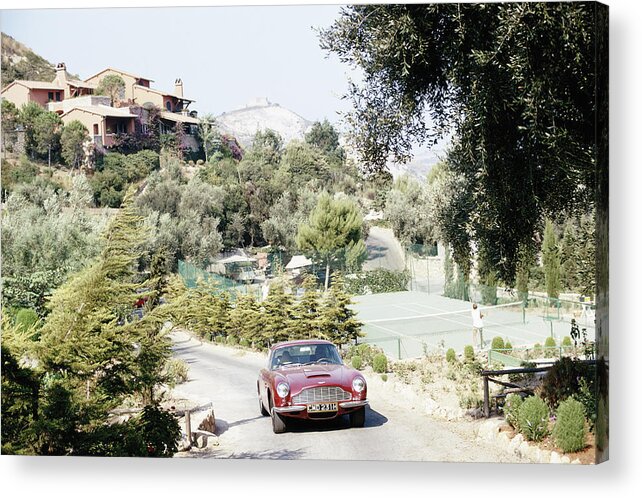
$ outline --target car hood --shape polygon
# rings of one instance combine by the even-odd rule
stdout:
[[[348,368],[343,365],[329,364],[321,364],[317,365],[308,365],[291,368],[284,368],[279,370],[279,374],[286,378],[289,384],[292,393],[296,393],[306,387],[321,385],[337,385],[342,386],[348,390],[351,388],[351,384],[354,374],[353,370]]]

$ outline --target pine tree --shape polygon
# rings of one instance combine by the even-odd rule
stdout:
[[[322,194],[311,214],[308,222],[300,225],[296,240],[298,246],[301,250],[314,253],[322,260],[326,267],[325,284],[325,290],[329,288],[330,268],[333,260],[343,258],[351,267],[360,266],[366,252],[365,245],[362,239],[363,218],[357,205],[347,199],[335,200],[327,194]]]
[[[38,417],[28,429],[37,435],[37,445],[31,451],[42,454],[105,454],[115,445],[120,444],[113,434],[105,433],[108,411],[119,405],[126,396],[131,396],[146,405],[155,405],[155,388],[163,381],[162,368],[170,353],[170,343],[161,326],[168,317],[163,305],[150,311],[140,321],[131,315],[137,296],[136,289],[147,284],[139,282],[138,264],[147,235],[140,216],[135,212],[133,202],[134,190],[130,189],[126,194],[122,209],[111,220],[104,234],[104,249],[93,264],[74,275],[53,293],[49,305],[51,310],[42,329],[38,349],[39,370],[43,373],[38,402]]]
[[[343,278],[340,274],[335,275],[333,285],[325,294],[320,311],[320,315],[319,319],[320,325],[320,337],[331,341],[339,345],[348,343],[355,340],[363,335],[361,329],[362,324],[356,319],[356,312],[349,307],[352,303],[351,297],[346,293]]]

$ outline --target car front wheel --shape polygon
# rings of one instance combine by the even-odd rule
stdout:
[[[354,411],[349,414],[350,422],[351,427],[363,427],[365,423],[365,407],[362,407]]]
[[[278,434],[285,432],[286,428],[286,424],[284,418],[279,414],[275,412],[272,408],[273,404],[270,402],[270,408],[272,421],[273,433]]]
[[[269,414],[270,413],[266,410],[261,398],[260,394],[258,399],[259,403],[259,406],[261,415],[264,416],[268,416]]]

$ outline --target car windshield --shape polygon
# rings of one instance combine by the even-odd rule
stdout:
[[[310,344],[285,346],[277,349],[272,353],[270,368],[272,370],[283,368],[319,363],[342,364],[342,361],[336,348],[333,344]]]

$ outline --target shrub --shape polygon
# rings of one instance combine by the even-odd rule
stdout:
[[[355,277],[346,280],[346,291],[351,294],[358,295],[362,295],[368,293],[373,293],[371,294],[405,291],[410,280],[410,275],[407,270],[401,271],[390,270],[382,268],[378,268],[357,274]]]
[[[554,356],[558,353],[557,352],[554,348],[556,347],[556,342],[554,338],[550,336],[548,337],[547,337],[544,344],[545,354],[548,358],[550,356]]]
[[[384,352],[379,348],[366,343],[362,343],[360,344],[351,346],[345,354],[345,359],[350,360],[354,356],[360,356],[362,360],[362,366],[372,366],[374,357],[378,354]]]
[[[548,425],[549,411],[545,402],[538,396],[530,396],[521,405],[518,412],[518,424],[520,432],[525,436],[527,440],[534,441],[540,441],[548,434]]]
[[[579,392],[572,396],[583,404],[587,420],[589,424],[589,430],[593,431],[597,417],[597,399],[595,385],[595,377],[590,375],[586,378],[583,377],[579,379]]]
[[[249,342],[246,338],[242,338],[240,341],[240,346],[243,347],[250,347],[250,343]]]
[[[464,348],[464,358],[466,362],[471,362],[475,359],[474,350],[472,345],[466,345]]]
[[[373,359],[373,370],[377,373],[386,373],[388,365],[387,362],[387,357],[382,353],[378,353]]]
[[[223,344],[225,341],[225,336],[219,335],[215,337],[215,342],[219,344]]]
[[[188,372],[189,368],[187,364],[183,361],[175,358],[170,358],[166,364],[166,372],[167,384],[172,388],[179,384],[188,380]]]
[[[506,420],[511,426],[517,430],[519,430],[518,416],[520,407],[523,403],[523,398],[518,394],[512,393],[514,394],[509,394],[506,398],[503,409],[504,415]]]
[[[491,349],[496,350],[503,350],[505,345],[504,346],[504,341],[502,337],[498,336],[495,336],[492,340],[491,345]]]
[[[15,326],[21,328],[24,332],[28,330],[39,322],[39,318],[35,310],[28,308],[20,308],[15,317]]]
[[[542,353],[542,346],[540,343],[536,343],[533,348],[533,355],[536,356],[540,356]]]
[[[381,377],[382,381],[387,382],[388,378],[387,374],[383,373],[385,374],[381,374]]]
[[[564,336],[563,340],[562,338],[561,346],[563,347],[565,351],[568,351],[572,349],[573,345],[570,336]]]
[[[362,367],[362,359],[360,356],[356,355],[351,358],[351,364],[354,369],[360,370]]]
[[[156,405],[147,405],[144,409],[138,422],[140,435],[143,439],[143,446],[147,451],[147,456],[154,457],[171,457],[178,450],[177,445],[181,435],[181,430],[177,418],[171,413],[165,411]]]
[[[238,344],[238,339],[236,336],[232,335],[231,335],[227,337],[227,343],[230,345],[234,346]]]
[[[586,445],[586,423],[584,407],[582,403],[572,398],[570,398],[560,403],[556,413],[556,421],[552,433],[552,435],[558,447],[565,453],[574,452],[583,449]]]
[[[446,360],[451,363],[456,361],[457,359],[456,354],[453,348],[449,348],[446,353]]]
[[[564,357],[555,362],[549,370],[543,380],[542,384],[541,395],[551,409],[555,410],[561,401],[579,392],[580,388],[579,382],[581,378],[589,378],[591,372],[587,366],[580,361],[568,357]]]
[[[504,345],[504,349],[505,349],[507,353],[512,351],[513,348],[511,342],[508,340],[507,340]]]

